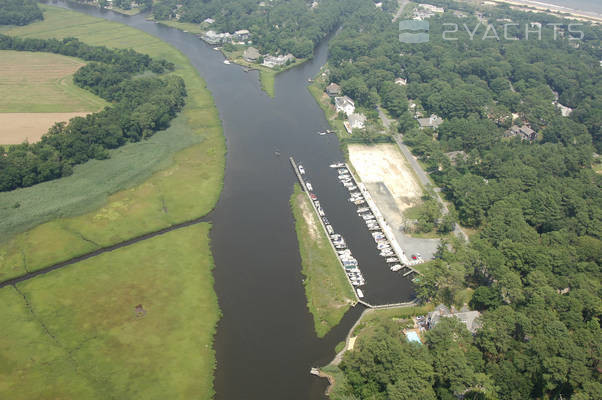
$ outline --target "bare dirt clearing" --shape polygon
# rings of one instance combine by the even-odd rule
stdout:
[[[30,143],[37,142],[48,130],[54,123],[63,121],[67,122],[70,119],[77,116],[84,116],[89,113],[84,112],[74,112],[70,113],[0,113],[0,144],[8,145],[11,144],[19,144],[26,140]]]
[[[407,162],[396,146],[392,144],[364,145],[351,144],[348,147],[350,160],[362,181],[366,184],[375,183],[380,183],[384,184],[394,199],[396,205],[400,212],[414,205],[419,201],[422,194],[422,188],[416,180]]]

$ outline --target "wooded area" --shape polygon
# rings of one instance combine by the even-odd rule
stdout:
[[[35,0],[0,0],[0,25],[20,25],[18,26],[26,25],[37,20],[43,20],[43,15]]]
[[[567,22],[546,14],[527,14],[502,6],[481,9],[483,22],[478,21],[472,6],[448,1],[427,1],[445,7],[447,12],[430,17],[429,43],[400,43],[398,24],[391,22],[392,15],[367,2],[345,20],[342,31],[330,42],[329,81],[340,84],[342,91],[375,118],[378,104],[398,120],[398,129],[457,212],[458,221],[476,231],[469,245],[454,240],[441,246],[436,259],[424,268],[424,275],[414,280],[420,301],[460,305],[466,290],[474,290],[469,306],[482,311],[482,327],[473,337],[463,325],[449,319],[425,334],[425,346],[407,343],[398,328],[383,326],[378,335],[360,342],[356,350],[347,354],[341,367],[347,381],[344,392],[348,399],[485,399],[552,398],[597,399],[602,397],[599,375],[602,335],[599,323],[602,309],[600,280],[602,209],[601,176],[592,170],[595,152],[602,150],[602,71],[599,64],[602,29],[585,24],[578,27],[585,33],[581,41],[568,40]],[[519,24],[508,31],[520,40],[483,39],[487,23],[493,24],[503,36],[502,19]],[[531,126],[537,137],[525,141],[504,133],[513,124]],[[542,40],[526,39],[525,28],[534,20],[542,23]],[[437,128],[418,128],[417,117],[441,116],[444,122]],[[444,23],[458,24],[457,40],[443,40]],[[573,109],[570,116],[563,116],[555,102]],[[558,23],[563,33],[557,36],[547,23]],[[472,41],[463,24],[472,30],[479,26]],[[397,78],[406,79],[407,85],[394,83]],[[464,11],[455,15],[448,7]],[[450,151],[460,155],[450,159]]]
[[[73,118],[68,124],[60,123],[54,125],[39,143],[32,144],[26,143],[10,146],[0,160],[0,191],[6,191],[21,187],[25,187],[71,174],[73,166],[94,159],[104,159],[110,156],[109,149],[117,148],[128,142],[135,142],[151,136],[154,132],[165,129],[184,104],[186,92],[183,80],[175,76],[156,76],[175,67],[165,60],[156,60],[132,50],[119,50],[87,45],[74,38],[62,39],[23,39],[0,35],[0,50],[42,51],[77,57],[91,62],[74,73],[75,84],[94,93],[113,104],[102,111],[83,117]]]

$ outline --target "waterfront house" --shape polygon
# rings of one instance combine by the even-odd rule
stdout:
[[[344,96],[340,97],[335,97],[335,106],[337,113],[339,112],[343,112],[348,116],[349,116],[355,112],[355,108],[354,101],[347,96]]]
[[[326,88],[326,93],[330,96],[337,96],[341,94],[341,87],[337,84],[333,82],[334,83],[330,83]]]
[[[256,62],[260,55],[259,51],[255,48],[253,47],[249,47],[244,51],[243,55],[243,59],[248,62]]]
[[[418,118],[418,120],[417,120],[419,124],[421,129],[428,128],[437,129],[439,125],[443,122],[442,118],[434,114],[431,114],[431,116],[427,118]]]
[[[277,56],[273,56],[269,55],[265,57],[262,65],[266,66],[267,67],[272,68],[285,65],[289,60],[291,61],[295,60],[293,55],[289,53],[289,54]]]
[[[237,30],[232,36],[233,40],[240,41],[246,41],[249,39],[250,35],[250,34],[249,30],[244,29],[242,30]]]
[[[398,85],[403,86],[407,85],[407,80],[403,78],[396,78],[394,82]]]
[[[230,34],[228,33],[217,33],[213,30],[209,30],[202,35],[201,38],[208,43],[214,45],[226,43],[230,42],[232,38]]]

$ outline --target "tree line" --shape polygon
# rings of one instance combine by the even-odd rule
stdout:
[[[26,25],[37,20],[43,20],[43,14],[36,1],[34,0],[0,0],[0,25],[17,25],[19,26]]]
[[[155,132],[167,128],[169,123],[184,106],[186,93],[184,82],[180,77],[171,75],[155,75],[174,69],[174,65],[163,60],[155,60],[146,55],[130,50],[109,49],[101,46],[90,46],[74,38],[68,38],[61,40],[23,39],[0,35],[0,50],[43,51],[77,57],[91,62],[79,69],[73,78],[75,84],[109,101],[112,105],[99,112],[71,119],[68,124],[58,122],[35,144],[26,143],[9,146],[6,152],[0,156],[0,191],[7,191],[70,175],[74,166],[92,159],[107,159],[110,155],[109,150],[119,147],[128,142],[136,142],[152,136]],[[142,74],[149,70],[151,74]]]
[[[178,14],[180,22],[201,23],[208,17],[216,21],[206,28],[216,31],[233,33],[237,30],[246,29],[250,31],[253,43],[262,53],[279,54],[291,53],[298,58],[312,57],[314,47],[339,25],[345,16],[361,5],[362,0],[321,0],[314,9],[312,3],[302,0],[277,0],[262,2],[254,0],[162,0],[153,4],[153,17],[158,20],[172,19]],[[386,4],[394,2],[387,0]]]
[[[602,150],[602,70],[599,65],[602,29],[586,23],[579,27],[585,34],[581,41],[570,40],[567,21],[547,14],[528,14],[502,6],[475,9],[467,3],[428,0],[447,9],[445,13],[430,18],[430,42],[415,45],[398,41],[399,27],[390,21],[393,14],[366,4],[345,18],[341,32],[331,41],[328,64],[329,78],[366,111],[381,106],[397,119],[398,130],[452,205],[459,222],[476,230],[468,245],[452,238],[441,245],[435,260],[424,266],[424,275],[415,280],[416,293],[421,301],[461,306],[467,297],[472,308],[482,311],[482,327],[474,336],[454,320],[444,321],[425,335],[425,346],[407,343],[397,326],[383,326],[376,336],[365,338],[345,358],[341,366],[346,381],[341,399],[493,399],[544,398],[601,399],[602,393],[599,372],[602,349],[600,263],[602,259],[602,177],[591,168],[595,152]],[[496,25],[502,37],[504,19],[519,24],[508,32],[520,40],[482,39],[488,24]],[[536,131],[537,139],[531,142],[504,135],[511,124],[528,125]],[[416,117],[443,116],[444,122],[436,129],[419,129]],[[526,40],[525,27],[535,20],[543,25],[541,40]],[[458,40],[443,40],[444,23],[459,24]],[[434,224],[440,215],[425,208],[425,225]],[[569,116],[562,116],[554,101],[574,109]],[[545,29],[547,23],[560,23],[557,39],[551,28]],[[464,29],[463,23],[477,32],[473,41]],[[393,84],[398,76],[407,80],[407,86]],[[475,15],[475,10],[483,14],[480,21]],[[458,155],[450,160],[450,151]]]

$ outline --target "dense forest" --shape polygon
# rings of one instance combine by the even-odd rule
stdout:
[[[43,14],[35,0],[0,0],[0,25],[20,25],[18,26],[26,25],[34,21],[43,19]]]
[[[84,163],[90,159],[104,159],[110,156],[109,150],[119,147],[128,142],[139,141],[152,135],[157,131],[165,129],[184,104],[186,92],[183,80],[179,77],[171,75],[161,76],[163,72],[173,70],[174,65],[164,60],[156,60],[132,50],[110,49],[100,46],[90,46],[74,38],[58,39],[23,39],[0,35],[0,50],[35,51],[50,52],[80,58],[90,62],[74,74],[74,84],[94,93],[113,104],[97,113],[71,119],[68,124],[62,123],[55,124],[39,142],[32,144],[27,143],[9,146],[5,154],[0,157],[0,192],[29,186],[71,174],[73,165]]]
[[[447,12],[430,17],[429,43],[400,43],[398,24],[391,22],[392,14],[366,2],[345,19],[341,32],[330,42],[329,78],[368,113],[376,115],[375,107],[381,106],[397,120],[399,133],[424,164],[462,224],[476,231],[469,244],[451,239],[441,246],[436,259],[425,266],[425,273],[415,281],[419,301],[461,306],[465,293],[473,293],[469,306],[482,312],[482,327],[474,336],[455,320],[448,320],[426,333],[424,346],[405,342],[397,326],[383,326],[374,335],[360,339],[358,350],[347,353],[341,367],[346,379],[344,392],[347,399],[508,399],[545,398],[602,399],[600,376],[602,291],[600,269],[602,258],[602,176],[591,168],[602,147],[602,107],[601,28],[582,24],[583,38],[573,40],[566,21],[550,15],[518,12],[506,6],[483,8],[480,21],[469,4],[432,0],[426,2],[444,6]],[[528,125],[538,136],[532,141],[504,135],[510,125]],[[418,129],[417,117],[440,116],[445,121],[436,129]],[[534,20],[542,24],[541,40],[533,32],[528,40],[526,30],[537,30]],[[503,23],[509,21],[519,25],[508,28],[508,36],[519,40],[505,40]],[[458,31],[447,35],[458,40],[443,40],[443,31],[453,27],[457,23]],[[563,116],[557,103],[573,109],[569,116]],[[407,85],[395,85],[395,78],[407,79]],[[500,39],[496,39],[487,24],[494,26]],[[450,151],[461,155],[450,160]],[[556,33],[550,23],[560,24]]]
[[[301,0],[275,0],[271,1],[242,0],[161,0],[153,5],[153,16],[159,21],[178,17],[181,22],[202,23],[207,17],[216,21],[207,28],[220,32],[234,32],[245,28],[250,31],[253,44],[263,53],[279,54],[291,53],[298,58],[311,57],[314,48],[326,35],[334,30],[340,25],[344,18],[360,6],[365,0],[324,0],[317,2]],[[384,0],[385,7],[393,7],[395,0]]]

